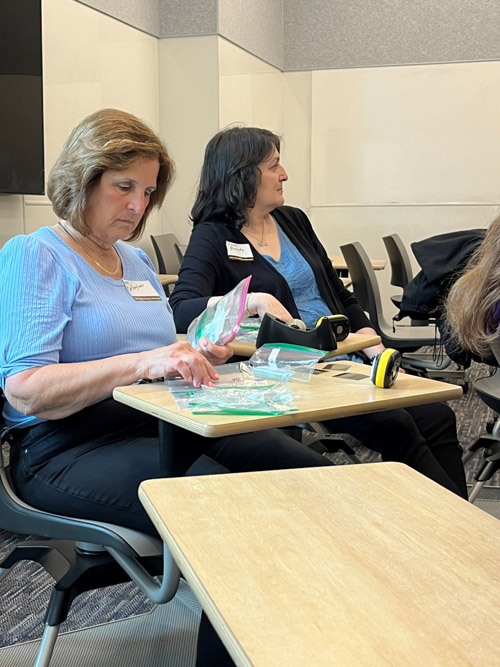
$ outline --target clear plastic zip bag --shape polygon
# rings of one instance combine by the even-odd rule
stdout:
[[[268,343],[257,349],[247,363],[256,377],[272,379],[282,382],[292,380],[305,382],[309,381],[317,364],[324,356],[325,352],[317,349],[287,344]]]
[[[267,387],[260,386],[251,388],[247,387],[220,388],[203,386],[191,399],[190,404],[193,414],[225,414],[248,415],[280,415],[296,411],[298,409],[293,405],[294,395],[287,383],[277,383]]]
[[[199,316],[192,321],[188,328],[186,340],[195,348],[201,338],[206,338],[216,344],[223,345],[231,341],[238,332],[243,318],[251,275],[244,279],[233,289],[212,305],[208,306]]]

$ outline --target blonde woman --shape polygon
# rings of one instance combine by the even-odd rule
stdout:
[[[446,306],[446,317],[452,333],[461,347],[483,357],[488,355],[491,344],[498,340],[500,332],[500,216],[491,223],[483,241],[472,255],[461,277],[455,282],[448,295]]]

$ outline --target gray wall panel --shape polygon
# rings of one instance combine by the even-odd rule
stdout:
[[[125,0],[76,0],[136,28],[154,36],[158,37],[160,28],[159,19],[159,0]]]
[[[284,70],[301,70],[425,63],[451,62],[500,59],[500,1],[492,0],[286,0],[284,16]]]
[[[160,37],[164,38],[169,37],[177,37],[207,35],[212,35],[217,33],[217,0],[159,0],[160,26]]]
[[[284,0],[219,0],[219,21],[218,30],[219,34],[279,69],[283,69],[283,22]]]

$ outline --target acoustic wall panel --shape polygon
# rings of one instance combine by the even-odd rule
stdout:
[[[218,0],[219,16],[218,33],[239,46],[279,69],[283,69],[283,14],[286,3],[282,0],[240,0]]]
[[[125,23],[157,37],[159,36],[160,29],[159,12],[159,0],[76,0],[113,17]]]
[[[302,0],[287,0],[284,9],[284,71],[299,70],[379,66],[387,65],[491,60],[500,58],[500,42],[498,38],[500,22],[500,3],[494,0],[417,0]]]

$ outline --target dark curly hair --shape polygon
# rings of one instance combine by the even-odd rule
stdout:
[[[191,212],[191,218],[194,225],[207,220],[219,221],[239,229],[246,222],[246,211],[254,206],[261,175],[258,165],[270,155],[274,149],[280,150],[280,138],[274,133],[266,129],[250,127],[229,127],[216,134],[207,145],[196,199]]]

